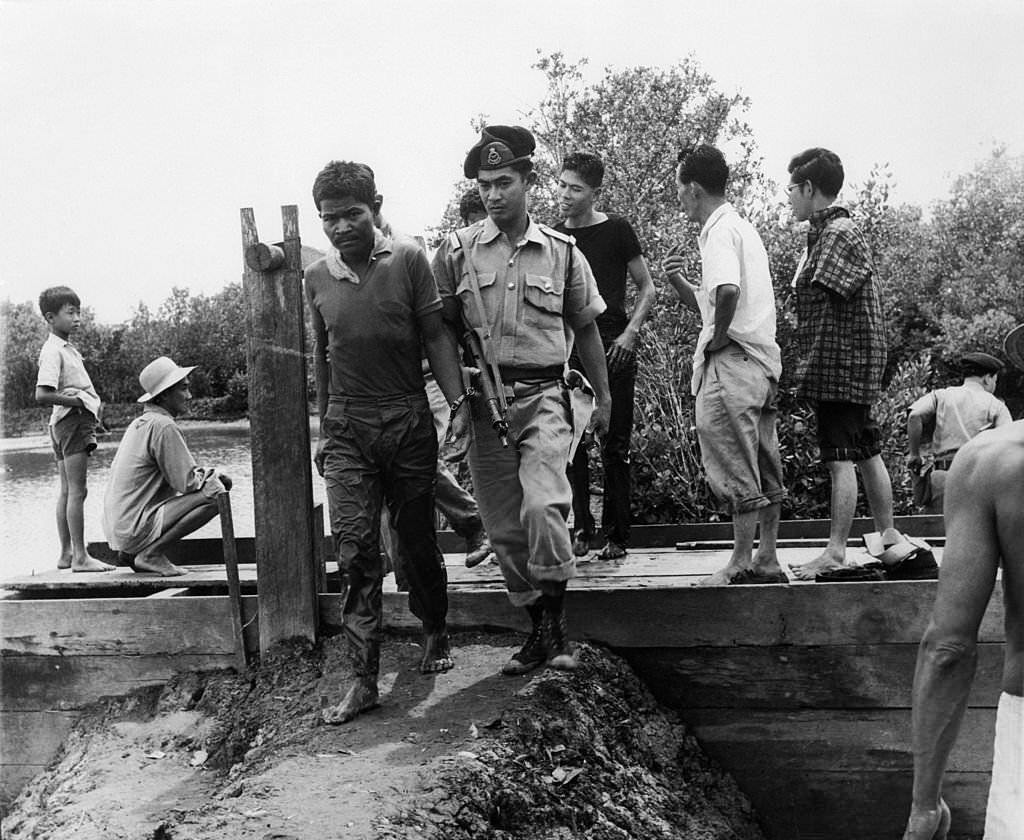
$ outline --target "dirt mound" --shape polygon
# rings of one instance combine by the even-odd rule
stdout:
[[[454,638],[457,668],[443,676],[418,674],[419,647],[406,636],[387,639],[382,665],[382,707],[343,727],[320,724],[319,709],[338,698],[351,674],[338,640],[327,640],[320,648],[284,647],[244,676],[226,672],[182,675],[166,687],[99,704],[80,722],[56,765],[27,787],[4,822],[4,837],[92,840],[199,840],[375,838],[469,840],[520,838],[533,840],[651,838],[762,838],[749,805],[730,779],[712,765],[677,720],[658,706],[623,661],[604,650],[581,645],[581,668],[573,674],[544,671],[530,678],[504,678],[496,672],[519,640],[506,636],[462,634]]]

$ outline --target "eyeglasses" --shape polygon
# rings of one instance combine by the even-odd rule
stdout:
[[[794,188],[802,187],[808,181],[804,181],[788,185],[786,188],[787,194],[791,195]]]

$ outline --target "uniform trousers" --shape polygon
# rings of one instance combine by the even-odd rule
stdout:
[[[504,448],[491,424],[481,396],[473,397],[472,440],[468,456],[476,498],[485,528],[503,573],[512,604],[526,607],[540,597],[539,581],[566,581],[575,575],[575,563],[566,522],[573,497],[566,470],[572,438],[571,411],[569,393],[561,378],[536,382],[516,382],[505,389],[509,397],[509,446]]]

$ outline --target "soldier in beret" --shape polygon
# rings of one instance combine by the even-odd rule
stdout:
[[[964,381],[958,386],[934,390],[918,399],[911,405],[907,423],[908,439],[907,466],[915,477],[915,501],[929,514],[942,514],[946,475],[955,454],[966,442],[985,429],[998,427],[1011,423],[1011,417],[1005,404],[994,395],[998,375],[1004,366],[1000,360],[986,353],[975,352],[964,355],[959,362]],[[934,428],[931,437],[933,462],[925,468],[920,449],[926,435],[925,428]]]
[[[528,130],[518,126],[488,126],[465,158],[464,175],[476,180],[488,218],[452,233],[448,247],[436,253],[433,266],[442,298],[446,322],[458,335],[471,328],[480,339],[488,372],[501,374],[497,395],[508,423],[507,448],[493,429],[483,397],[474,395],[469,462],[478,504],[502,570],[512,603],[528,611],[532,630],[525,644],[501,669],[505,675],[523,674],[543,665],[570,670],[577,664],[567,636],[564,602],[566,584],[576,571],[567,522],[573,494],[566,473],[572,439],[572,411],[564,373],[573,342],[598,399],[591,426],[598,435],[607,431],[610,403],[605,357],[595,318],[606,309],[589,266],[571,237],[535,222],[528,213],[527,198],[537,178],[531,159],[536,143]]]

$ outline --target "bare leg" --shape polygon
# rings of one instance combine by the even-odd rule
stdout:
[[[67,517],[68,487],[68,479],[64,460],[57,461],[60,484],[59,494],[56,505],[56,523],[60,546],[60,554],[57,565],[59,569],[67,569],[71,567],[73,554],[69,527]]]
[[[871,458],[858,463],[863,481],[865,492],[877,531],[883,535],[883,543],[889,545],[897,541],[900,535],[894,530],[892,486],[889,474],[881,455],[876,455]]]
[[[805,580],[813,580],[818,573],[845,566],[846,545],[852,525],[857,499],[857,481],[855,468],[852,461],[835,461],[828,463],[831,480],[831,521],[829,542],[824,552],[813,560],[803,565],[791,567],[796,577]]]
[[[782,571],[777,558],[777,541],[780,517],[780,503],[776,503],[758,510],[759,538],[759,546],[753,562],[753,569],[760,574],[774,574]]]
[[[733,514],[734,545],[731,557],[726,566],[699,582],[699,586],[717,586],[726,585],[741,572],[750,568],[754,535],[758,520],[758,510]]]
[[[112,570],[114,567],[89,556],[86,549],[84,537],[84,504],[87,493],[87,479],[88,453],[82,452],[67,456],[63,462],[67,481],[67,500],[66,517],[72,551],[71,568],[73,572],[103,572]]]
[[[148,572],[166,576],[176,576],[185,574],[185,570],[171,563],[163,553],[166,548],[204,525],[217,515],[218,510],[214,499],[205,497],[199,491],[178,497],[167,502],[164,511],[164,531],[156,541],[143,549],[134,559],[133,567],[136,572]]]

